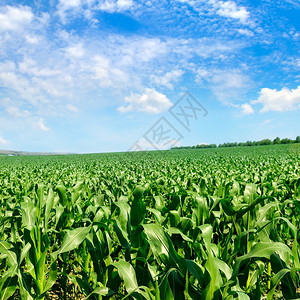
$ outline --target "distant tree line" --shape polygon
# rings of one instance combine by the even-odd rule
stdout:
[[[218,148],[230,147],[251,146],[269,145],[286,144],[300,143],[300,136],[297,136],[295,140],[294,140],[287,138],[281,139],[277,136],[273,141],[269,139],[264,139],[260,141],[256,141],[238,142],[240,143],[234,142],[229,142],[217,145],[215,144],[201,144],[194,146],[185,146],[173,147],[170,149],[190,149],[211,148],[215,148],[220,147]]]

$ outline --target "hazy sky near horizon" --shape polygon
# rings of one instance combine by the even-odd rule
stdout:
[[[195,145],[201,143],[220,143],[280,137],[294,138],[300,134],[300,67],[299,28],[300,2],[296,0],[234,1],[209,0],[145,1],[123,0],[86,0],[14,1],[0,1],[0,149],[32,151],[87,152],[126,151],[138,140],[140,149],[150,142],[160,148],[159,142],[165,141],[163,147],[167,148],[180,139],[179,145]],[[188,91],[194,98],[178,101]],[[195,100],[194,105],[201,107],[202,111],[188,107]],[[165,133],[165,137],[158,137],[158,130]]]

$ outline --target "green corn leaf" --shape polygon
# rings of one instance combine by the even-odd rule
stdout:
[[[87,236],[90,231],[91,225],[88,227],[82,227],[67,231],[65,235],[61,246],[57,251],[52,254],[53,258],[56,255],[71,251],[79,246],[84,240]]]
[[[297,282],[292,279],[292,272],[293,268],[289,270],[289,266],[282,260],[278,254],[274,253],[273,253],[270,258],[271,268],[272,266],[272,271],[278,274],[281,270],[283,270],[288,269],[289,271],[282,277],[281,278],[281,287],[283,295],[285,299],[295,299],[299,297],[299,295],[297,295],[297,291],[296,287],[297,287],[296,283]]]
[[[162,262],[169,268],[173,267],[178,269],[181,273],[185,275],[186,271],[186,265],[185,261],[175,250],[172,242],[169,237],[164,231],[162,227],[158,224],[147,224],[143,226],[146,234],[152,251],[154,255],[159,262]]]
[[[13,245],[7,242],[1,241],[0,242],[0,253],[1,253],[5,254],[8,260],[8,265],[14,267],[16,267],[18,265],[17,256],[15,252],[12,250],[14,249]]]
[[[45,230],[47,233],[48,229],[48,224],[50,217],[51,209],[53,208],[54,200],[54,194],[52,188],[50,188],[48,192],[48,195],[46,204],[44,220],[45,220]]]
[[[60,202],[63,207],[68,207],[68,209],[70,204],[67,202],[69,202],[68,199],[65,186],[61,185],[58,185],[55,189],[59,195]]]
[[[144,192],[144,189],[140,187],[138,187],[133,191],[134,198],[133,202],[132,202],[130,215],[131,225],[136,227],[137,226],[143,221],[147,211],[146,208],[146,207],[142,199],[142,196]]]
[[[21,252],[20,258],[18,264],[21,265],[21,264],[26,257],[29,250],[30,250],[31,246],[30,242],[29,244],[28,242],[24,247]]]
[[[290,270],[286,269],[281,269],[276,275],[272,277],[271,282],[271,289],[268,293],[267,296],[267,300],[272,300],[273,298],[274,293],[276,288],[280,281]]]
[[[5,300],[10,298],[14,293],[16,291],[18,279],[18,276],[13,274],[8,274],[11,276],[3,276],[0,282],[0,300]]]
[[[128,203],[124,201],[119,201],[114,203],[119,209],[118,221],[121,226],[122,229],[127,232],[129,229],[129,227],[130,207]]]
[[[97,287],[94,291],[85,298],[86,300],[90,298],[92,295],[96,294],[100,296],[104,296],[108,297],[112,296],[115,292],[109,288],[105,287]]]
[[[28,300],[32,300],[34,299],[30,292],[31,290],[31,280],[30,276],[26,276],[23,272],[21,272],[19,268],[18,275],[18,279],[19,277],[18,284],[19,282],[20,293],[21,299]]]
[[[167,273],[163,278],[159,286],[159,290],[160,296],[161,299],[172,300],[174,299],[174,295],[173,295],[171,287],[169,283],[168,277],[171,272],[175,270],[174,269],[170,269]]]
[[[48,276],[47,282],[44,288],[44,292],[48,291],[53,285],[56,282],[57,276],[58,271],[57,270],[56,264],[57,263],[53,262],[50,267],[50,270]]]
[[[188,271],[197,279],[202,288],[203,288],[204,281],[204,277],[203,266],[201,266],[195,262],[196,261],[186,259],[186,263]]]
[[[113,264],[114,267],[117,268],[119,276],[124,282],[125,287],[128,293],[130,293],[137,289],[138,289],[138,285],[136,277],[136,274],[132,265],[124,260],[119,260],[118,262]]]
[[[297,227],[292,224],[287,218],[283,217],[279,217],[274,220],[279,219],[280,219],[286,222],[286,223],[289,227],[293,233],[294,238],[293,242],[292,251],[294,257],[295,263],[295,267],[298,269],[300,269],[300,264],[298,244],[297,240],[298,238],[298,231]]]
[[[36,225],[36,219],[37,217],[35,204],[32,202],[23,202],[22,204],[21,202],[22,218],[22,222],[25,227],[28,227],[29,230],[34,226]]]
[[[248,254],[242,256],[237,259],[233,269],[233,273],[232,278],[235,278],[237,275],[241,264],[252,258],[257,259],[263,258],[270,259],[270,257],[274,252],[279,251],[285,252],[291,255],[292,255],[292,252],[288,246],[279,242],[271,243],[262,242],[260,243],[255,244]]]
[[[188,242],[193,242],[193,240],[186,235],[181,232],[178,228],[171,227],[167,229],[166,230],[169,235],[177,234],[181,236],[183,240],[187,241]]]

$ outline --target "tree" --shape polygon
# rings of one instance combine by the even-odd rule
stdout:
[[[273,141],[274,144],[280,144],[281,142],[280,138],[278,137],[276,137]]]
[[[287,138],[281,140],[281,144],[288,144],[292,142],[291,139]]]
[[[260,141],[259,144],[262,145],[268,145],[272,144],[271,140],[267,139],[264,139]]]
[[[297,136],[295,141],[296,143],[300,143],[300,136]]]

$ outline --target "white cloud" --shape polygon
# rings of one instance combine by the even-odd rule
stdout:
[[[44,123],[43,117],[42,119],[41,117],[37,123],[39,129],[43,131],[48,131],[50,130]]]
[[[97,55],[94,57],[94,61],[93,66],[90,66],[90,69],[93,73],[92,78],[98,82],[100,86],[105,87],[116,87],[120,88],[126,86],[126,85],[129,80],[129,74],[125,72],[119,68],[113,65],[113,64],[109,58],[101,55]]]
[[[162,39],[156,38],[136,37],[130,40],[125,40],[121,41],[124,46],[121,50],[122,55],[126,55],[127,57],[131,57],[130,63],[136,64],[135,58],[139,63],[148,62],[160,56],[168,53],[171,49],[172,45],[172,41],[163,41]]]
[[[80,112],[79,111],[77,107],[71,104],[69,104],[65,107],[70,111],[76,113]]]
[[[151,114],[158,114],[163,112],[170,108],[172,104],[168,98],[164,94],[160,93],[154,89],[149,88],[145,88],[144,94],[132,94],[128,97],[125,97],[126,106],[122,106],[117,109],[123,113],[131,111],[136,111],[145,112]]]
[[[224,69],[226,70],[218,69],[212,69],[200,68],[196,70],[196,81],[202,85],[206,86],[217,96],[219,100],[226,103],[230,100],[230,104],[236,100],[240,100],[241,96],[243,96],[247,90],[250,80],[248,76],[238,69]]]
[[[37,51],[34,59],[26,54],[20,60],[16,59],[15,62],[7,61],[0,63],[0,85],[15,95],[8,95],[8,96],[25,100],[36,107],[37,103],[44,103],[49,102],[49,100],[52,96],[59,97],[68,97],[72,96],[72,92],[73,82],[70,78],[70,68],[65,68],[65,60],[62,61],[56,54],[51,53],[51,63],[50,59],[44,60]],[[16,97],[17,94],[20,97]]]
[[[10,99],[6,97],[7,98],[4,98],[0,99],[0,105],[4,107],[8,106],[11,102],[11,100]]]
[[[0,135],[0,144],[6,145],[9,144],[9,141],[5,139]]]
[[[250,37],[254,36],[254,33],[248,29],[240,28],[239,30],[238,28],[238,32],[242,35],[245,35]]]
[[[123,12],[132,8],[134,4],[133,0],[98,0],[100,1],[92,0],[60,0],[57,6],[57,12],[61,19],[63,23],[65,23],[67,15],[81,14],[87,19],[95,23],[99,22],[93,18],[93,13],[98,10],[104,11],[110,13]]]
[[[283,64],[287,66],[289,68],[294,69],[298,71],[300,68],[300,57],[291,57],[287,58],[287,59],[283,61]],[[296,76],[299,77],[299,76],[300,75]]]
[[[40,102],[56,103],[64,101],[63,97],[67,97],[68,103],[71,98],[88,93],[95,93],[100,96],[102,88],[113,88],[118,94],[126,90],[141,90],[149,84],[149,78],[157,86],[163,86],[171,89],[188,67],[188,61],[198,56],[202,59],[211,58],[215,59],[236,49],[235,43],[227,42],[222,43],[218,40],[206,38],[200,39],[155,38],[136,35],[129,36],[114,34],[105,35],[98,39],[81,38],[71,31],[57,30],[51,39],[40,28],[36,31],[36,27],[32,27],[23,32],[14,34],[13,45],[9,42],[3,44],[4,57],[12,59],[0,64],[0,85],[15,94],[7,95],[11,97],[17,95],[34,105]],[[131,2],[124,1],[117,5],[128,6]],[[80,2],[63,2],[67,5],[74,5]],[[89,5],[84,0],[80,4]],[[28,40],[35,45],[28,44]],[[91,0],[89,6],[94,4]]]
[[[39,67],[37,62],[31,58],[25,56],[23,59],[23,61],[19,62],[18,67],[20,73],[25,73],[29,75],[33,75],[39,77],[51,77],[59,74],[60,73],[58,70],[54,70],[49,68],[43,68]]]
[[[134,1],[133,3],[133,0],[117,0],[117,3],[119,7],[128,9],[129,8],[133,5]]]
[[[242,113],[242,114],[246,115],[253,114],[254,112],[254,111],[251,105],[247,103],[245,103],[241,105]]]
[[[26,100],[33,105],[35,105],[40,102],[47,102],[46,98],[50,96],[67,96],[66,86],[63,86],[63,82],[55,79],[57,78],[51,80],[51,77],[46,77],[41,74],[38,76],[33,76],[29,78],[25,75],[16,71],[6,72],[0,72],[0,82],[1,86],[5,87],[21,96],[21,98]]]
[[[278,91],[274,89],[265,88],[261,89],[259,97],[255,100],[250,103],[257,104],[259,103],[263,105],[263,108],[259,112],[275,111],[279,111],[278,112],[295,110],[300,108],[300,85],[295,89],[289,89],[285,87]]]
[[[31,115],[29,111],[20,109],[20,108],[13,106],[7,106],[6,109],[7,113],[11,116],[15,118],[26,118],[30,116]]]
[[[260,124],[265,125],[266,125],[271,123],[273,120],[274,119],[267,119]]]
[[[81,0],[59,0],[59,2],[57,6],[57,13],[61,19],[61,20],[64,24],[66,21],[67,12],[69,14],[75,12],[80,12],[83,4],[85,3],[82,3],[87,1]]]
[[[300,8],[300,4],[298,0],[283,0],[286,2],[290,4],[296,6],[294,7]]]
[[[173,84],[179,81],[180,77],[184,74],[184,71],[179,69],[177,69],[166,73],[162,75],[153,75],[151,76],[154,83],[158,85],[163,86],[170,89],[173,89]]]
[[[246,23],[247,22],[249,17],[249,13],[244,6],[237,6],[237,4],[233,1],[221,1],[211,0],[210,2],[216,10],[216,13],[221,16],[228,18],[236,19],[242,23]]]
[[[0,7],[0,32],[3,31],[15,31],[22,30],[24,26],[30,24],[34,17],[33,13],[32,13],[30,8],[26,6],[12,7],[14,6],[6,6],[4,7]]]
[[[209,58],[216,61],[220,59],[223,60],[229,57],[230,59],[229,53],[230,55],[244,46],[240,41],[227,41],[215,39],[204,37],[205,38],[191,39],[174,39],[169,42],[170,46],[175,54],[177,54],[186,59],[194,58],[198,56],[203,59],[207,59]]]
[[[1,72],[5,72],[14,71],[16,67],[14,62],[12,61],[6,60],[8,61],[0,62],[0,68]]]
[[[81,0],[61,0],[59,1],[60,5],[61,5],[65,7],[77,7],[81,5]]]
[[[73,45],[67,48],[66,47],[66,52],[68,56],[76,58],[80,58],[84,56],[85,53],[83,48],[82,44],[75,44],[77,45]]]
[[[176,0],[182,3],[186,3],[191,6],[194,10],[198,11],[200,15],[209,15],[216,14],[222,17],[234,19],[244,24],[248,23],[250,14],[244,6],[239,6],[233,1],[211,0],[207,1],[201,0],[203,1],[185,0]]]
[[[97,9],[108,12],[112,13],[115,12],[121,12],[130,9],[133,5],[133,1],[131,0],[104,0],[100,1],[97,7]]]
[[[4,98],[0,100],[0,106],[2,106],[5,110],[7,114],[6,118],[2,119],[7,121],[4,122],[6,123],[8,128],[14,125],[7,125],[10,124],[17,124],[17,126],[21,126],[23,128],[37,128],[42,131],[48,131],[50,130],[45,124],[44,120],[40,115],[39,113],[33,112],[23,108],[22,105],[25,104],[20,101],[12,100],[8,98]]]
[[[38,35],[26,34],[25,36],[26,42],[32,45],[37,45],[39,42],[40,41],[40,37],[36,36]]]
[[[9,40],[1,40],[0,54],[3,53],[4,61],[0,63],[0,84],[5,90],[7,94],[0,93],[0,97],[8,96],[15,101],[10,107],[19,107],[20,112],[11,110],[9,114],[17,115],[27,109],[37,118],[71,113],[73,109],[65,109],[69,102],[72,105],[81,99],[102,105],[107,105],[104,95],[113,92],[116,100],[110,106],[115,104],[130,91],[143,91],[145,86],[173,88],[174,84],[181,80],[182,74],[191,70],[189,63],[195,58],[202,60],[210,58],[214,61],[240,48],[235,42],[222,42],[213,38],[188,39],[180,38],[162,38],[134,35],[109,34],[105,35],[99,34],[99,38],[91,38],[86,35],[81,37],[73,30],[67,31],[59,29],[51,33],[46,29],[49,24],[49,15],[40,15],[40,21],[38,16],[34,16],[33,26],[25,26],[23,30],[10,33],[13,38]],[[60,5],[74,10],[88,7],[95,12],[95,0],[83,0],[79,1],[60,1]],[[110,1],[120,8],[137,5],[132,1]]]

